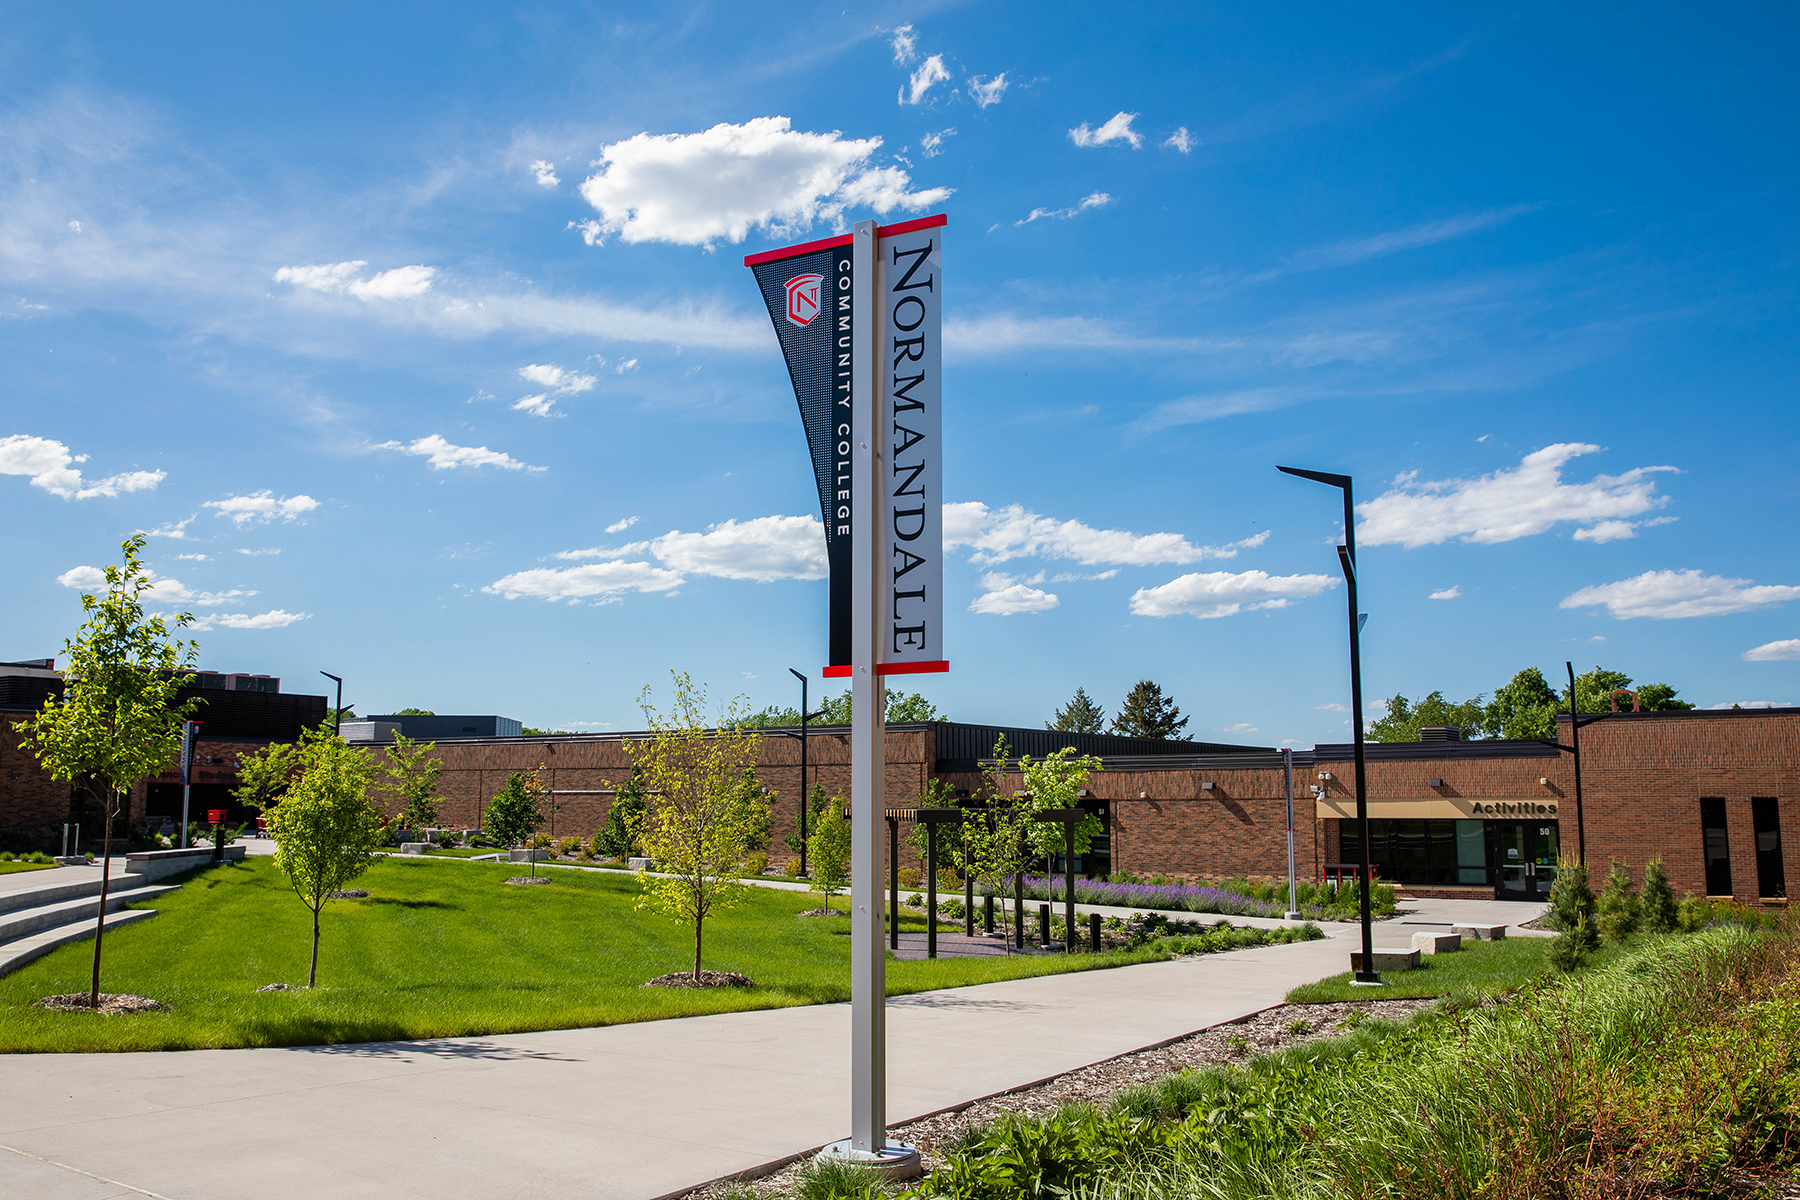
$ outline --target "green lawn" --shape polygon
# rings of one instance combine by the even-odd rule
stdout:
[[[0,862],[0,874],[47,869],[55,866],[55,863],[29,863],[13,861],[11,862]]]
[[[172,1012],[98,1018],[30,1008],[43,995],[86,990],[93,943],[72,943],[0,980],[0,1052],[138,1050],[330,1043],[457,1036],[599,1025],[710,1013],[841,1001],[849,998],[848,921],[794,915],[821,903],[815,894],[752,888],[746,903],[707,922],[705,966],[749,974],[757,988],[705,990],[639,989],[648,978],[691,966],[691,928],[634,907],[640,890],[632,877],[609,872],[541,871],[548,885],[506,886],[518,865],[473,863],[454,866],[385,858],[358,881],[371,898],[328,902],[323,921],[319,989],[257,994],[264,983],[305,983],[309,942],[309,914],[267,857],[196,873],[184,887],[139,906],[161,909],[157,918],[106,935],[103,991],[143,994],[173,1006]],[[1159,960],[1166,949],[1099,954],[889,962],[889,993],[895,995],[1006,979]]]
[[[1514,937],[1496,942],[1465,942],[1462,950],[1452,953],[1422,956],[1420,970],[1382,973],[1385,987],[1353,987],[1350,972],[1293,989],[1286,999],[1297,1004],[1431,996],[1451,996],[1466,1001],[1516,989],[1552,970],[1547,957],[1551,938]],[[1618,957],[1618,947],[1604,946],[1586,958],[1585,966],[1603,965]]]

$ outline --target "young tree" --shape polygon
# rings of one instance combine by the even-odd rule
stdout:
[[[1587,868],[1572,856],[1558,859],[1557,872],[1552,888],[1546,922],[1566,937],[1572,937],[1577,956],[1598,946],[1597,918],[1597,901],[1591,889]]]
[[[276,804],[269,819],[269,830],[276,843],[275,862],[312,913],[312,945],[308,987],[316,986],[321,909],[332,892],[342,889],[367,869],[385,838],[386,820],[369,799],[369,787],[376,769],[367,750],[348,745],[325,730],[308,730],[297,750],[298,778]]]
[[[1079,687],[1069,702],[1056,710],[1052,721],[1045,724],[1047,729],[1058,731],[1091,734],[1098,734],[1103,731],[1105,715],[1103,709],[1090,699],[1083,688]]]
[[[737,879],[755,837],[767,835],[769,806],[760,788],[753,791],[742,786],[744,771],[756,764],[761,735],[746,731],[738,702],[727,707],[715,728],[708,728],[704,715],[705,694],[685,672],[673,672],[674,698],[667,715],[653,708],[648,686],[640,697],[650,737],[626,743],[626,750],[648,791],[641,841],[662,876],[638,875],[645,894],[639,903],[694,926],[693,979],[700,982],[704,924],[709,915],[742,900],[748,888]]]
[[[1608,877],[1597,904],[1597,925],[1599,933],[1608,941],[1616,944],[1621,943],[1639,927],[1641,916],[1639,898],[1632,894],[1632,879],[1628,868],[1622,861],[1612,859]]]
[[[105,567],[105,594],[84,593],[80,599],[87,618],[63,650],[67,660],[61,694],[48,697],[42,709],[18,727],[26,736],[19,746],[32,750],[46,774],[88,792],[102,809],[102,883],[97,910],[90,995],[91,1007],[99,1006],[102,945],[110,879],[110,847],[122,806],[136,781],[159,773],[180,755],[182,723],[190,717],[197,701],[178,702],[179,690],[194,679],[189,670],[197,658],[197,644],[170,638],[170,625],[180,630],[193,619],[185,612],[168,619],[146,613],[140,597],[153,583],[140,558],[146,538],[140,533],[122,543],[124,565]]]
[[[810,797],[806,800],[807,814],[804,828],[809,839],[813,824],[823,813],[829,801],[827,794],[822,784],[815,781]],[[791,853],[800,854],[802,842],[802,823],[801,814],[796,812],[793,830],[783,836],[783,844]]]
[[[1036,854],[1047,857],[1064,851],[1063,826],[1057,822],[1037,821],[1034,816],[1038,812],[1079,808],[1079,792],[1085,788],[1092,773],[1104,769],[1101,758],[1090,755],[1077,755],[1073,747],[1063,747],[1045,758],[1034,760],[1029,754],[1019,759],[1018,768],[1025,795],[1019,799],[1033,818],[1028,827]],[[1104,832],[1104,823],[1091,813],[1074,828],[1075,854],[1087,854],[1092,837]]]
[[[1643,927],[1648,933],[1662,934],[1673,932],[1678,926],[1678,908],[1661,859],[1652,857],[1646,863],[1644,880],[1640,898],[1640,908]]]
[[[826,909],[831,907],[831,898],[844,889],[849,880],[852,847],[850,825],[843,815],[843,802],[841,798],[831,798],[818,817],[808,839],[810,889],[823,894]]]
[[[261,749],[241,754],[237,761],[239,784],[231,793],[238,802],[265,814],[291,786],[298,768],[300,747],[294,744],[270,743]]]
[[[1427,726],[1445,726],[1460,729],[1465,738],[1478,737],[1483,727],[1485,709],[1480,695],[1460,703],[1447,701],[1441,691],[1434,691],[1413,706],[1404,695],[1397,694],[1388,701],[1385,715],[1368,725],[1365,736],[1372,742],[1417,742],[1421,728]]]
[[[436,756],[436,742],[420,744],[396,730],[382,770],[389,780],[388,790],[397,795],[402,807],[397,819],[402,829],[417,830],[435,826],[438,818],[438,784],[444,770],[442,761]]]
[[[490,800],[483,818],[483,831],[498,843],[510,849],[517,847],[532,837],[548,817],[544,809],[544,791],[535,772],[512,772],[502,792]],[[531,875],[535,879],[535,857],[532,856]]]
[[[938,710],[919,693],[887,692],[884,709],[885,721],[891,723],[944,721],[949,719],[947,715]],[[849,725],[852,721],[852,695],[847,689],[837,697],[828,697],[821,702],[818,723],[828,725]]]
[[[1530,667],[1516,673],[1510,682],[1497,689],[1482,715],[1482,727],[1487,737],[1511,739],[1552,738],[1556,736],[1555,714],[1558,707],[1558,694],[1549,686],[1538,668]]]
[[[635,853],[645,811],[645,801],[637,770],[634,766],[631,778],[617,789],[608,811],[606,823],[597,836],[597,844],[600,851],[607,856],[622,859],[630,857]]]
[[[1179,735],[1188,723],[1170,697],[1166,697],[1158,684],[1146,679],[1140,681],[1131,689],[1113,720],[1111,732],[1118,735],[1152,738],[1166,740]]]

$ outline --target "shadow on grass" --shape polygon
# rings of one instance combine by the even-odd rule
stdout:
[[[1045,1011],[1043,1005],[1011,1000],[992,1000],[960,998],[953,992],[923,992],[907,995],[889,997],[888,1007],[908,1007],[948,1010],[1027,1013]]]
[[[405,899],[381,896],[351,897],[346,899],[359,900],[362,904],[394,906],[410,909],[440,909],[461,911],[464,906],[443,901],[416,899]]]

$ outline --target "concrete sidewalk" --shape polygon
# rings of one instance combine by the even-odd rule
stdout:
[[[14,1097],[0,1117],[0,1195],[62,1200],[149,1196],[178,1200],[274,1200],[533,1197],[653,1198],[819,1147],[848,1133],[849,1010],[836,1004],[575,1030],[414,1043],[112,1055],[12,1055],[0,1057],[0,1092]],[[889,1113],[893,1124],[1240,1017],[1277,1003],[1291,987],[1344,970],[1347,944],[1330,939],[1153,964],[991,984],[897,998],[889,1003]]]

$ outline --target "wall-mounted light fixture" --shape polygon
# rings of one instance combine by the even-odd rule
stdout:
[[[1088,798],[1091,792],[1087,789],[1079,789],[1077,793],[1078,798]]]
[[[1201,786],[1202,791],[1210,791],[1214,789],[1214,781],[1202,781]]]
[[[1540,786],[1548,786],[1550,782],[1547,777],[1540,777],[1538,781]]]
[[[1318,773],[1318,778],[1329,781],[1333,778],[1332,773],[1327,771],[1322,771]]]
[[[1440,778],[1431,778],[1426,781],[1428,787],[1435,788],[1439,788],[1443,786],[1443,780]]]
[[[1147,792],[1140,791],[1138,799],[1145,800],[1149,798]]]

